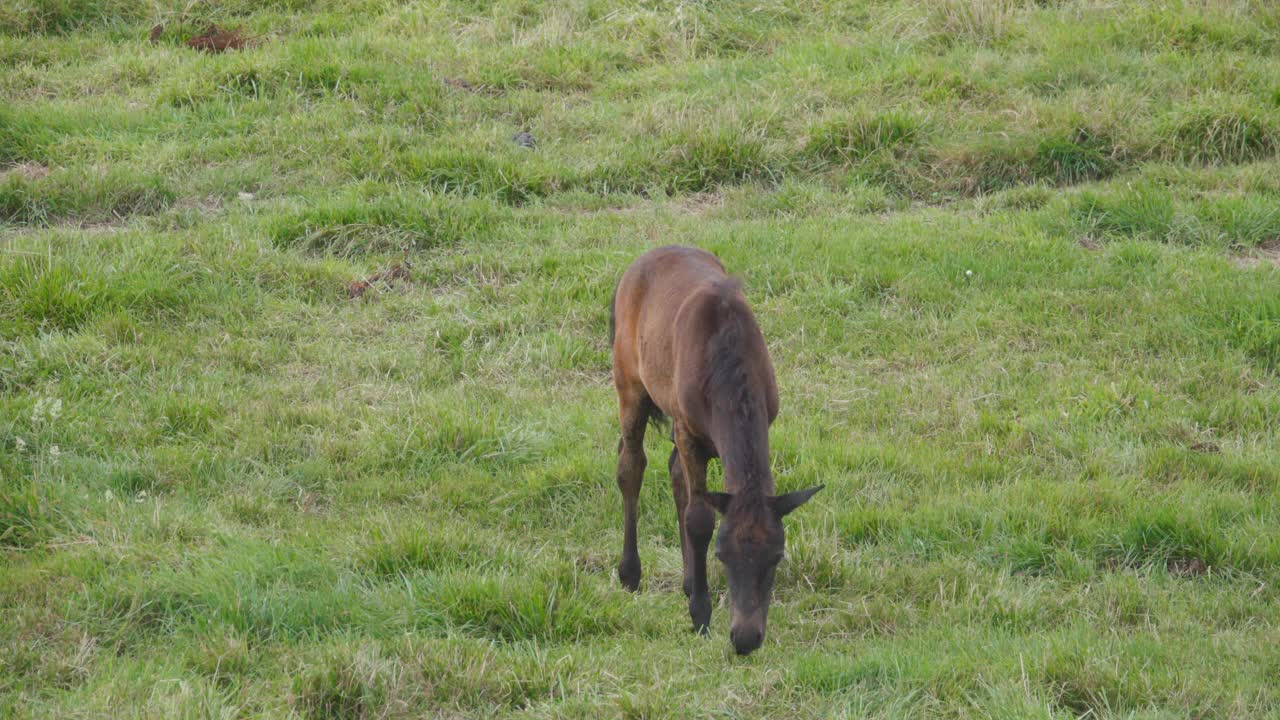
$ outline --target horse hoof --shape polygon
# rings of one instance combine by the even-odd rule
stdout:
[[[634,564],[628,564],[625,561],[618,566],[618,576],[621,583],[624,588],[632,592],[638,592],[641,575],[641,571],[638,563]]]
[[[705,595],[699,596],[695,595],[690,599],[689,606],[690,615],[695,632],[703,634],[707,634],[711,617],[711,606],[709,598]]]

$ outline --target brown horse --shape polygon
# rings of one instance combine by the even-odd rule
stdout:
[[[643,441],[647,423],[670,417],[675,447],[668,462],[681,537],[684,571],[683,585],[695,631],[707,633],[711,614],[705,560],[718,512],[725,517],[716,541],[716,554],[726,567],[731,604],[731,640],[738,654],[748,654],[762,645],[776,567],[784,552],[782,517],[808,500],[821,486],[775,497],[769,458],[768,430],[778,411],[778,394],[772,365],[764,339],[737,280],[730,278],[716,256],[694,248],[667,246],[647,252],[628,268],[616,289],[611,310],[614,381],[618,397],[621,426],[617,480],[624,502],[624,545],[618,573],[624,587],[637,591],[642,571],[636,545],[637,504],[646,462]],[[707,460],[717,457],[722,460],[727,493],[706,491]]]

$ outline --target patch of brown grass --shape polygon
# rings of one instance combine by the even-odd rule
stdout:
[[[38,180],[48,175],[51,171],[50,167],[34,162],[23,162],[5,167],[0,167],[0,180],[4,180],[11,175],[16,175],[21,177],[26,180]]]

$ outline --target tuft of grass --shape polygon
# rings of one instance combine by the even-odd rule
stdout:
[[[453,245],[466,240],[492,236],[500,215],[484,204],[429,194],[414,197],[401,195],[367,198],[358,196],[335,199],[304,210],[278,216],[268,221],[268,233],[274,243],[283,248],[294,248],[341,257],[368,254],[420,251]]]
[[[878,114],[869,114],[849,119],[841,118],[829,120],[811,129],[806,144],[806,152],[815,158],[845,164],[864,160],[874,154],[899,152],[923,142],[925,133],[924,124],[915,116],[902,112],[890,112]]]
[[[1135,518],[1123,532],[1114,551],[1117,560],[1126,566],[1166,568],[1175,563],[1199,561],[1209,568],[1230,566],[1230,558],[1221,541],[1194,520],[1180,517],[1169,511],[1158,511]]]
[[[1216,228],[1225,241],[1233,246],[1247,248],[1256,247],[1280,238],[1280,206],[1271,197],[1250,195],[1207,198],[1196,204],[1195,211],[1196,216]]]
[[[1248,108],[1235,112],[1215,107],[1193,107],[1183,112],[1175,121],[1171,134],[1172,151],[1184,161],[1196,163],[1242,163],[1273,157],[1280,143],[1280,125],[1271,116]]]
[[[1145,693],[1131,680],[1084,654],[1064,653],[1051,657],[1044,670],[1041,682],[1048,688],[1055,706],[1078,717],[1085,716],[1107,716],[1134,711]]]
[[[35,33],[66,33],[93,27],[130,24],[146,18],[152,10],[150,4],[139,0],[23,0],[0,9],[0,33],[12,34]]]
[[[422,524],[406,527],[400,527],[388,532],[381,530],[375,532],[372,543],[365,552],[363,564],[377,576],[387,578],[421,572],[437,572],[462,569],[478,570],[490,565],[512,569],[518,565],[518,558],[512,558],[497,541],[484,542],[473,536],[468,536],[466,528],[443,524],[429,525]]]
[[[760,133],[750,128],[729,126],[709,129],[684,128],[665,139],[666,149],[659,155],[656,166],[651,172],[654,179],[670,193],[692,193],[713,190],[722,185],[741,182],[750,179],[770,179],[774,176],[772,162]]]
[[[34,113],[21,111],[10,106],[0,107],[0,169],[7,165],[15,165],[26,162],[37,162],[47,159],[47,147],[54,140],[53,124],[47,119],[43,120]]]
[[[59,244],[60,252],[53,256],[51,245],[46,246],[46,255],[24,250],[0,259],[0,280],[6,291],[0,298],[0,334],[11,338],[40,330],[74,330],[101,316],[140,318],[155,317],[189,307],[205,288],[198,281],[198,268],[191,263],[184,267],[171,251],[152,255],[144,251],[110,265],[90,262],[93,252],[109,243],[88,243],[67,242]],[[149,240],[144,237],[126,235],[117,242],[139,248],[147,248]]]
[[[1046,138],[1037,145],[1032,161],[1032,173],[1037,179],[1048,180],[1060,184],[1073,184],[1106,178],[1119,168],[1114,147],[1107,137],[1079,127],[1066,138]]]
[[[972,43],[981,46],[998,44],[1007,39],[1016,29],[1016,17],[1020,4],[1014,0],[976,0],[970,3],[959,0],[931,0],[927,5],[929,23],[936,36],[947,45]]]
[[[60,222],[73,221],[83,224],[120,222],[134,215],[154,214],[168,207],[176,196],[166,180],[158,176],[142,174],[128,168],[114,168],[104,172],[92,171],[85,173],[59,169],[35,180],[15,171],[0,181],[0,224],[44,226]]]
[[[625,623],[616,604],[607,602],[596,586],[597,580],[579,577],[573,568],[553,567],[524,577],[505,575],[492,576],[464,573],[450,575],[439,585],[428,606],[444,613],[449,622],[467,631],[509,642],[535,640],[563,642],[616,633]]]
[[[1099,233],[1161,241],[1168,240],[1173,232],[1175,217],[1175,206],[1172,198],[1167,190],[1152,183],[1144,183],[1127,187],[1114,193],[1102,194],[1092,191],[1083,192],[1076,201],[1072,212],[1077,222],[1085,228]]]
[[[50,523],[53,511],[48,500],[32,482],[15,482],[0,489],[0,548],[20,549],[36,547],[48,539]]]
[[[526,203],[549,192],[548,181],[527,165],[518,163],[511,158],[493,158],[487,153],[454,148],[434,148],[425,150],[414,150],[404,153],[397,161],[397,172],[399,176],[436,192],[453,195],[494,197],[507,204],[518,205]]]
[[[295,684],[292,704],[301,710],[303,716],[317,720],[359,720],[381,714],[390,693],[387,684],[397,681],[400,673],[408,671],[390,660],[382,658],[376,648],[362,647],[351,653],[345,648],[332,649],[312,663],[298,678]]]
[[[1230,326],[1234,343],[1262,368],[1273,373],[1280,372],[1280,298],[1273,296],[1248,304],[1242,304],[1234,309]]]

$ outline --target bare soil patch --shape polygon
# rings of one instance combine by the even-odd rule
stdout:
[[[1280,237],[1276,237],[1257,246],[1250,253],[1234,256],[1233,261],[1240,267],[1252,268],[1265,265],[1269,265],[1276,268],[1280,268]]]
[[[16,175],[28,180],[38,180],[48,175],[51,171],[50,167],[34,162],[24,162],[4,167],[0,167],[0,180],[6,179],[12,175]]]
[[[723,195],[717,192],[697,192],[689,195],[680,201],[678,208],[683,212],[695,215],[701,215],[721,207],[725,201]]]

